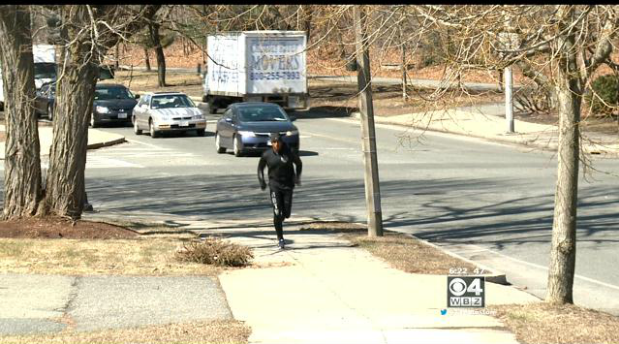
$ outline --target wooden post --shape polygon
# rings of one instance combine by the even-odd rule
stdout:
[[[383,236],[381,201],[379,181],[376,140],[373,112],[369,51],[365,29],[365,15],[362,6],[353,6],[353,11],[356,42],[356,56],[358,68],[359,105],[361,116],[362,142],[363,154],[365,171],[364,175],[365,185],[366,202],[368,213],[368,236],[372,237]]]

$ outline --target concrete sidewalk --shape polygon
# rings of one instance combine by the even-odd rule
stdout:
[[[106,132],[90,128],[88,130],[88,149],[95,149],[107,146],[109,146],[125,142],[125,137],[121,135]],[[39,131],[40,149],[41,155],[49,155],[52,143],[53,137],[52,127],[43,126],[43,127],[39,126],[38,131]],[[5,160],[5,142],[0,142],[0,160]],[[5,126],[0,124],[0,131],[5,131]]]
[[[224,296],[215,278],[203,276],[79,276],[0,274],[0,337],[8,335],[41,334],[59,332],[68,328],[78,331],[87,332],[108,329],[116,329],[184,322],[209,319],[232,319]]]
[[[541,124],[515,120],[515,133],[507,133],[504,103],[489,104],[428,112],[423,112],[393,116],[375,116],[375,123],[392,124],[414,128],[410,131],[411,136],[418,136],[426,130],[457,134],[461,135],[481,138],[491,141],[516,144],[537,149],[556,151],[558,143],[558,127],[555,125]],[[609,157],[619,157],[619,136],[597,133],[583,133],[583,149],[588,153],[605,155]],[[354,118],[359,118],[359,113],[354,113]]]
[[[257,268],[230,270],[219,277],[235,319],[246,322],[252,329],[250,343],[408,343],[419,341],[429,343],[517,343],[514,336],[494,317],[481,314],[469,314],[449,308],[444,316],[440,311],[446,307],[447,291],[446,276],[411,274],[390,267],[387,263],[356,247],[336,234],[323,232],[300,231],[298,226],[284,228],[288,247],[282,251],[277,248],[273,229],[268,227],[239,228],[238,224],[225,228],[219,225],[215,232],[230,235],[233,242],[253,247]],[[538,302],[533,296],[510,287],[486,283],[486,305]],[[201,234],[210,234],[216,230],[205,229]]]

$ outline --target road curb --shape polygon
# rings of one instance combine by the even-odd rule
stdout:
[[[503,285],[511,285],[507,281],[506,274],[502,272],[495,270],[481,264],[472,261],[466,258],[454,253],[447,250],[437,245],[433,244],[426,240],[420,238],[412,234],[407,234],[424,244],[428,246],[432,247],[444,253],[457,259],[462,260],[470,264],[477,266],[485,271],[489,271],[492,273],[477,275],[481,277],[485,277],[485,281],[488,282]]]
[[[537,149],[548,152],[556,153],[557,149],[557,145],[550,145],[535,141],[522,141],[520,142],[511,140],[507,140],[496,137],[492,137],[480,135],[471,132],[465,133],[439,129],[426,127],[422,127],[379,119],[378,121],[375,115],[375,124],[393,125],[406,128],[413,128],[420,129],[424,131],[446,134],[456,135],[484,140],[489,142],[509,145],[513,146],[524,147],[532,149]],[[587,148],[586,154],[597,155],[608,155],[616,157],[619,153],[618,151],[611,148],[605,148],[601,145],[603,147],[591,148]],[[359,120],[360,116],[360,112],[353,112],[350,117]]]
[[[126,142],[127,142],[125,137],[120,138],[108,141],[100,142],[95,143],[87,145],[87,149],[96,149],[104,147],[106,147],[119,144]]]
[[[100,142],[95,143],[87,145],[87,149],[99,149],[99,148],[111,146],[123,143],[127,141],[125,137],[120,138],[108,141]],[[45,153],[41,152],[39,156],[49,156],[49,153]],[[0,160],[5,160],[5,156],[0,156]]]

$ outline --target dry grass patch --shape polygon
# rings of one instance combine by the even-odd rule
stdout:
[[[247,266],[253,258],[252,250],[248,247],[240,245],[215,237],[211,237],[200,241],[192,241],[188,243],[184,243],[182,247],[175,253],[178,260],[185,262],[192,262],[220,266]]]
[[[130,329],[118,329],[84,333],[80,332],[64,331],[57,334],[47,335],[23,336],[0,337],[0,344],[58,343],[87,343],[91,344],[126,343],[231,343],[247,343],[251,331],[249,327],[238,321],[230,320],[220,320],[153,326]]]
[[[431,274],[448,275],[450,268],[465,268],[469,271],[473,271],[477,268],[475,265],[448,255],[437,249],[421,242],[413,237],[399,233],[385,232],[383,237],[371,238],[366,235],[346,235],[347,239],[367,250],[374,255],[383,259],[389,263],[395,268],[402,270],[409,273]]]
[[[459,90],[448,91],[441,97],[432,101],[428,101],[433,97],[433,89],[416,89],[410,92],[410,98],[403,102],[401,85],[386,85],[372,84],[375,114],[382,117],[429,111],[430,112],[438,109],[470,106],[478,104],[501,102],[505,98],[501,93],[493,92],[486,92],[465,94]],[[354,111],[357,107],[357,88],[356,84],[312,79],[309,84],[312,107],[332,107]]]
[[[116,71],[114,79],[102,81],[102,83],[116,83],[124,85],[134,92],[178,91],[186,93],[191,96],[202,96],[202,77],[194,73],[182,73],[170,71],[166,71],[166,82],[169,86],[163,87],[158,87],[158,75],[156,69],[150,72],[142,71]]]
[[[543,302],[524,305],[505,305],[488,307],[497,311],[497,316],[516,336],[520,343],[558,343],[562,344],[591,343],[619,343],[619,318],[609,314],[572,305],[554,306]]]
[[[149,222],[146,222],[123,220],[107,220],[102,223],[108,223],[126,228],[139,234],[144,236],[165,237],[186,238],[190,239],[196,237],[195,233],[192,232],[187,225],[175,223]]]
[[[367,226],[362,224],[348,222],[332,221],[314,221],[314,222],[300,226],[300,231],[324,231],[340,233],[367,233]]]
[[[175,252],[182,241],[175,237],[149,237],[140,239],[122,240],[24,239],[0,239],[0,273],[27,273],[50,274],[85,275],[114,275],[118,274],[127,275],[217,275],[221,270],[215,267],[196,263],[183,263],[175,259]]]
[[[300,230],[326,231],[340,233],[348,240],[378,257],[382,258],[395,268],[411,273],[449,275],[449,268],[465,268],[469,271],[474,271],[477,266],[446,254],[438,249],[426,244],[415,238],[404,234],[386,231],[383,237],[371,238],[367,236],[367,225],[343,222],[316,222],[302,227]]]

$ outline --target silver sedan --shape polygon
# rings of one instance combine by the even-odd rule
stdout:
[[[136,135],[141,135],[143,130],[148,130],[152,138],[158,137],[161,132],[182,131],[182,132],[195,130],[199,136],[204,136],[206,128],[206,120],[202,112],[186,94],[179,92],[155,92],[143,95],[133,111],[133,121],[134,131]]]

